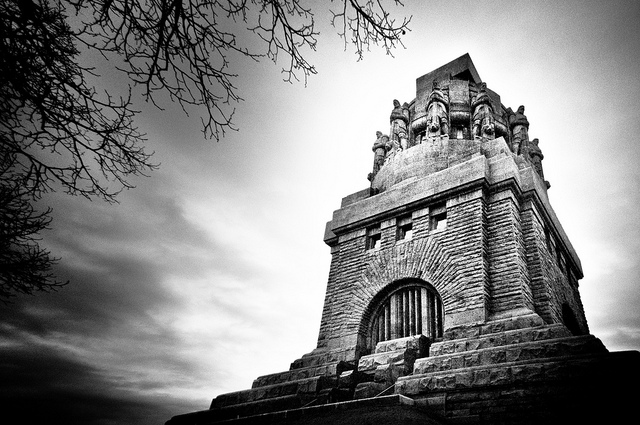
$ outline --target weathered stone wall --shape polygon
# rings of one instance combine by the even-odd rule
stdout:
[[[577,277],[580,272],[571,262],[571,258],[561,242],[562,238],[554,233],[552,224],[545,220],[538,204],[532,200],[525,201],[521,214],[527,255],[527,263],[531,280],[531,287],[534,298],[535,311],[548,323],[564,323],[571,328],[574,333],[581,334],[588,334],[589,330],[578,290],[578,281]],[[563,305],[567,306],[571,311],[577,322],[577,330],[572,327],[563,313]]]
[[[522,226],[523,230],[526,249],[527,263],[530,279],[531,291],[533,296],[534,310],[548,323],[554,323],[550,303],[551,296],[550,292],[551,288],[545,276],[551,268],[548,263],[549,255],[544,254],[547,249],[543,220],[535,204],[531,201],[527,201],[521,213]]]
[[[343,200],[342,208],[334,213],[334,220],[329,223],[325,240],[332,248],[332,263],[318,343],[318,348],[365,347],[367,338],[366,314],[377,294],[388,286],[406,278],[418,278],[434,286],[442,299],[445,313],[445,327],[484,321],[491,318],[536,312],[548,323],[565,323],[568,309],[575,317],[579,334],[589,333],[577,288],[577,279],[581,274],[577,258],[548,203],[541,179],[527,167],[523,168],[502,139],[490,140],[458,141],[441,138],[437,149],[427,144],[400,153],[380,171],[387,184],[381,185],[386,189],[375,196],[360,192]],[[443,231],[430,229],[430,210],[446,204],[447,228]],[[413,224],[411,241],[396,241],[397,219],[409,216]],[[416,164],[432,160],[435,150],[450,156],[437,159],[438,166],[422,171],[428,174],[420,179],[414,178]],[[367,250],[367,229],[378,226],[381,239],[379,249]],[[440,270],[445,262],[449,268],[444,273]],[[396,170],[396,176],[389,174],[387,168]],[[432,256],[437,250],[439,258]]]
[[[419,208],[411,212],[413,223],[413,236],[411,240],[396,241],[396,217],[380,222],[381,240],[380,249],[368,250],[366,246],[366,228],[355,230],[339,236],[337,245],[332,249],[332,263],[319,339],[319,346],[331,348],[357,343],[358,333],[362,334],[364,316],[376,295],[386,287],[404,279],[413,278],[428,282],[438,291],[445,307],[445,326],[471,321],[483,321],[486,317],[487,283],[485,205],[481,189],[450,198],[447,202],[447,226],[445,230],[429,230],[429,207]]]
[[[486,247],[486,227],[485,204],[481,190],[476,190],[471,194],[462,195],[451,198],[447,201],[447,229],[435,236],[453,256],[453,262],[459,270],[459,275],[464,278],[454,282],[449,282],[442,286],[448,290],[441,294],[445,308],[445,328],[464,322],[482,321],[486,319],[487,312],[486,308],[487,298],[486,288],[487,276]],[[472,195],[474,199],[464,200]]]
[[[521,221],[519,202],[513,190],[508,188],[490,196],[490,202],[487,209],[489,241],[490,286],[490,310],[492,315],[525,308],[533,311],[533,300],[527,266]]]

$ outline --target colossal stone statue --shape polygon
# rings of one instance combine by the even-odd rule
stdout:
[[[443,135],[448,135],[449,131],[448,112],[448,103],[443,92],[440,88],[438,82],[434,80],[432,92],[431,92],[427,106],[427,132],[429,137],[433,137]]]
[[[383,165],[387,154],[392,147],[391,143],[389,141],[389,137],[378,130],[376,133],[376,140],[373,145],[372,150],[374,153],[374,158],[373,171],[369,174],[368,178],[371,182],[375,176],[380,169]]]
[[[530,158],[532,164],[535,170],[538,174],[544,181],[544,182],[548,190],[550,187],[550,183],[544,179],[544,174],[542,164],[542,160],[545,158],[539,146],[539,138],[535,138],[529,143],[528,150],[528,154]]]
[[[534,138],[531,142],[529,149],[529,155],[534,168],[539,175],[544,179],[544,175],[541,161],[545,158],[539,146],[539,138]]]
[[[398,100],[393,100],[394,108],[392,112],[391,111],[390,122],[391,126],[390,137],[391,142],[400,149],[404,150],[408,148],[408,134],[409,112],[409,108],[407,103],[405,103],[401,106]]]
[[[523,147],[527,145],[529,140],[528,135],[529,122],[524,114],[525,106],[520,106],[516,112],[509,117],[509,125],[511,132],[512,149],[515,154],[520,154]]]
[[[472,103],[473,117],[473,125],[472,132],[474,136],[495,139],[495,120],[493,114],[493,109],[491,105],[490,99],[486,92],[486,84],[482,83],[477,95]]]

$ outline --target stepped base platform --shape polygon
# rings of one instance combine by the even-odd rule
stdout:
[[[442,425],[447,424],[439,418],[437,414],[431,413],[424,407],[417,404],[410,398],[400,395],[391,395],[359,400],[334,403],[318,406],[306,407],[220,421],[216,417],[214,411],[209,410],[173,417],[166,425],[177,425],[196,424],[200,425],[217,424],[250,425],[258,424],[262,425],[273,424],[298,425],[326,425],[330,424],[343,425],[385,424],[394,425]]]
[[[538,315],[532,314],[455,327],[446,331],[443,340],[431,342],[422,335],[380,342],[373,353],[356,359],[354,349],[312,353],[293,363],[290,371],[258,377],[251,389],[220,395],[213,400],[209,410],[177,416],[168,421],[166,425],[241,424],[324,424],[328,423],[345,424],[419,424],[541,424],[586,423],[617,423],[634,408],[640,393],[640,351],[610,353],[598,339],[591,335],[573,335],[563,324],[546,324]]]
[[[477,367],[467,371],[450,371],[399,378],[395,388],[396,393],[412,398],[417,404],[428,406],[431,411],[440,415],[447,424],[463,424],[559,425],[568,424],[614,424],[635,423],[637,419],[637,404],[640,394],[637,384],[640,379],[640,353],[636,351],[627,351],[592,355],[575,356],[507,363],[497,366]]]

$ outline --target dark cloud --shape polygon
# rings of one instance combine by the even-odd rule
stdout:
[[[160,322],[156,322],[147,312],[167,305],[171,299],[153,281],[156,275],[143,273],[145,266],[130,259],[111,261],[106,273],[71,270],[61,266],[61,274],[71,279],[72,284],[55,293],[20,298],[0,311],[0,334],[4,343],[0,374],[0,403],[16,415],[16,423],[91,424],[161,424],[177,412],[199,409],[192,400],[152,394],[167,392],[169,373],[145,379],[145,369],[178,370],[182,373],[194,373],[194,365],[174,354],[181,345],[181,339]],[[102,364],[103,358],[110,360]]]
[[[216,253],[216,245],[185,219],[177,198],[166,192],[160,193],[160,184],[156,182],[134,196],[126,196],[120,205],[112,205],[53,195],[54,227],[43,242],[62,258],[55,271],[60,278],[72,282],[56,292],[34,296],[19,296],[0,310],[0,334],[3,350],[0,366],[0,403],[16,413],[17,423],[118,424],[159,424],[178,413],[205,408],[205,403],[196,404],[191,398],[170,395],[172,389],[186,386],[185,377],[196,373],[197,364],[177,354],[185,345],[182,336],[166,321],[182,307],[183,301],[165,282],[169,273],[196,277],[208,265],[190,257],[197,250]]]
[[[101,371],[70,356],[61,354],[59,350],[44,347],[22,346],[3,347],[3,360],[0,364],[0,397],[3,407],[3,424],[37,424],[97,425],[118,424],[155,425],[163,423],[177,412],[202,409],[202,407],[186,399],[178,399],[160,395],[152,396],[114,388],[109,382],[105,381]]]

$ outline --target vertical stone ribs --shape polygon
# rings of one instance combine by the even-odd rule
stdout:
[[[550,264],[544,264],[543,257],[543,253],[546,248],[545,234],[543,225],[534,209],[534,207],[530,202],[521,214],[524,239],[527,255],[527,261],[529,272],[531,287],[535,311],[548,323],[553,322],[549,304],[550,298],[549,287],[545,282],[545,269],[549,268]]]
[[[436,294],[425,286],[412,286],[395,291],[379,308],[373,320],[372,342],[374,346],[379,342],[421,334],[433,339],[442,337],[442,305]]]
[[[485,246],[485,207],[484,202],[480,197],[459,203],[447,207],[447,230],[436,236],[441,244],[451,253],[452,260],[456,268],[456,275],[437,289],[442,298],[446,310],[445,317],[448,326],[463,322],[484,320],[486,315],[485,283],[488,279],[487,272]]]
[[[526,308],[533,311],[533,301],[530,288],[522,230],[518,205],[511,197],[488,203],[489,276],[490,286],[490,312],[494,315],[502,312]]]

